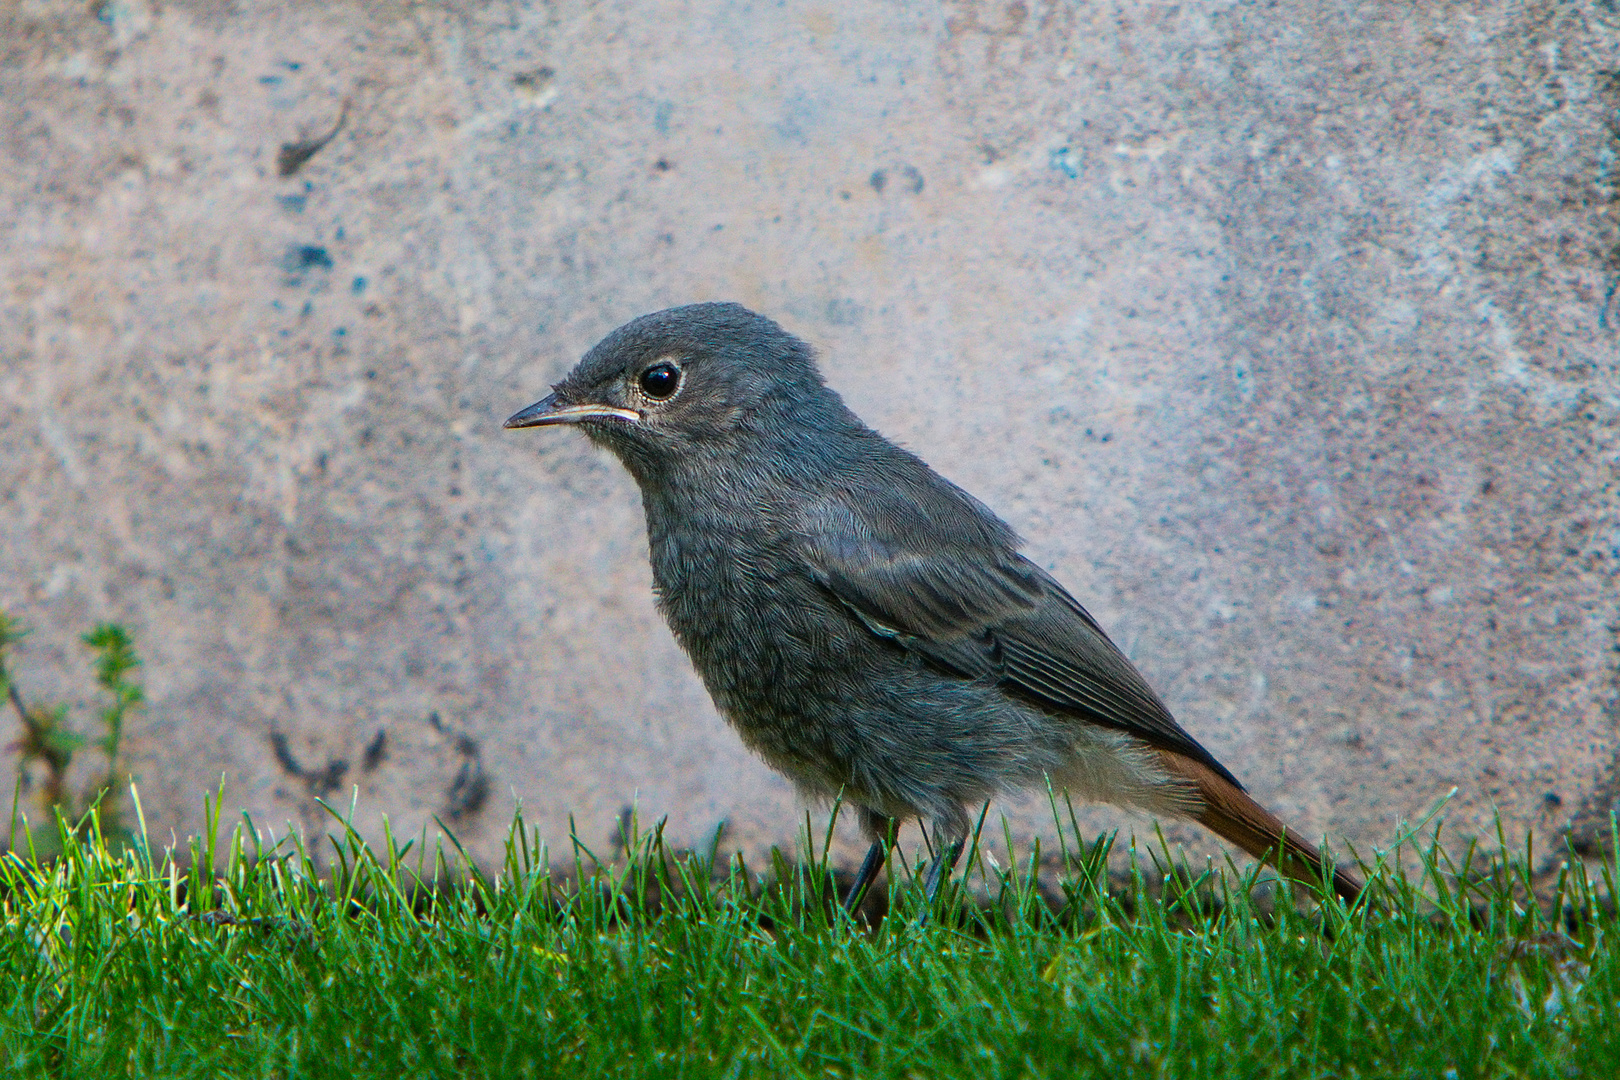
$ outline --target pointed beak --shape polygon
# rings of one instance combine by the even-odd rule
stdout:
[[[594,419],[615,419],[639,423],[641,415],[630,410],[599,404],[560,405],[554,393],[508,418],[502,426],[509,429],[565,424],[572,424]]]

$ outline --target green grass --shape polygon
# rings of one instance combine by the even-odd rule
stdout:
[[[371,850],[339,825],[325,874],[296,843],[261,847],[248,823],[220,841],[198,840],[178,860],[136,847],[110,851],[95,827],[61,830],[62,856],[46,862],[17,851],[0,857],[0,1070],[7,1076],[301,1077],[750,1076],[815,1077],[1620,1076],[1620,972],[1613,947],[1612,863],[1592,882],[1576,862],[1532,903],[1522,866],[1463,873],[1431,846],[1422,875],[1401,872],[1396,859],[1376,871],[1376,910],[1301,903],[1244,875],[1108,875],[1103,845],[1064,852],[1065,876],[1053,887],[970,858],[969,890],[955,889],[945,908],[920,921],[916,880],[896,865],[891,914],[874,929],[832,913],[827,865],[774,864],[768,885],[734,861],[729,868],[667,850],[655,831],[618,870],[603,869],[581,848],[551,871],[519,818],[499,874],[462,873],[463,860],[409,845]]]

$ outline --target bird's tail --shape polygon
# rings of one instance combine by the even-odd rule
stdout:
[[[1321,883],[1324,869],[1330,872],[1334,891],[1348,903],[1355,903],[1365,886],[1355,875],[1326,861],[1319,851],[1227,779],[1204,764],[1174,752],[1159,749],[1162,765],[1174,776],[1189,783],[1197,794],[1198,806],[1189,809],[1188,816],[1258,859],[1277,859],[1280,851],[1279,870],[1306,883]]]

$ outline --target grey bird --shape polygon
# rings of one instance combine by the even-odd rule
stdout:
[[[810,347],[769,319],[730,302],[668,308],[611,331],[545,398],[506,420],[508,429],[571,424],[621,459],[641,489],[658,605],[718,707],[746,744],[811,797],[841,796],[856,807],[872,844],[845,903],[854,906],[884,864],[898,821],[917,817],[931,825],[935,854],[926,878],[929,899],[958,860],[974,807],[1003,792],[1050,784],[1075,796],[1198,821],[1238,847],[1304,880],[1327,881],[1345,901],[1355,901],[1362,884],[1252,799],[1233,775],[1187,732],[1093,618],[1052,576],[1022,555],[1014,531],[976,499],[864,424],[823,381]]]

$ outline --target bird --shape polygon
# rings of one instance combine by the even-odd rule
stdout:
[[[644,314],[608,333],[540,400],[505,420],[505,429],[571,426],[620,459],[640,488],[657,605],[719,710],[747,746],[813,800],[839,798],[854,808],[870,845],[844,903],[852,911],[884,865],[901,821],[924,822],[934,842],[924,887],[929,904],[958,861],[970,829],[969,809],[1002,794],[1049,785],[1077,798],[1195,822],[1300,881],[1326,883],[1347,903],[1359,898],[1364,885],[1251,797],[1236,777],[1187,731],[1091,614],[1048,572],[1024,555],[1014,530],[977,499],[865,424],[824,380],[811,347],[770,319],[735,303],[711,301]]]

